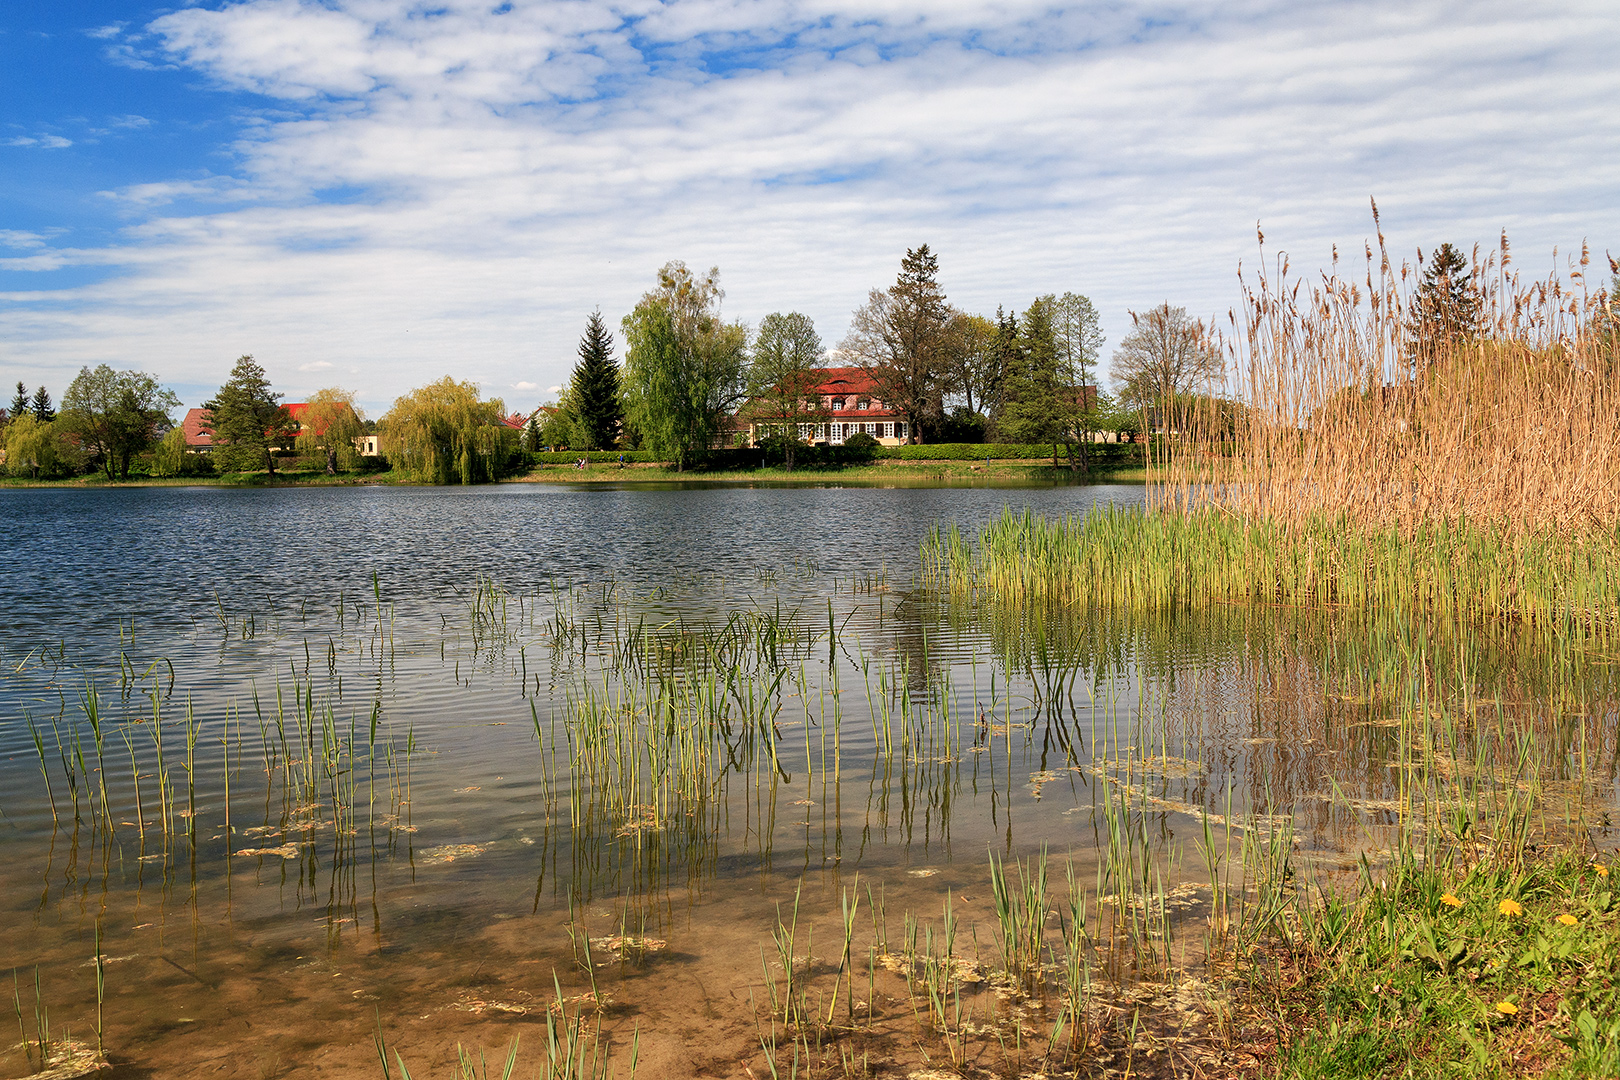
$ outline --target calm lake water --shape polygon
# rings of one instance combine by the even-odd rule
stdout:
[[[580,942],[644,936],[659,943],[644,964],[596,963],[616,1062],[639,1029],[642,1076],[744,1075],[761,1067],[755,1014],[780,913],[798,903],[820,942],[834,941],[840,903],[859,897],[864,948],[951,909],[990,960],[988,853],[1019,860],[1049,851],[1054,877],[1096,882],[1111,798],[1126,792],[1150,857],[1185,899],[1175,916],[1193,923],[1209,875],[1195,849],[1211,824],[1251,812],[1285,834],[1300,866],[1340,873],[1377,845],[1400,787],[1402,672],[1429,656],[1437,690],[1547,728],[1601,780],[1575,796],[1613,798],[1616,713],[1603,704],[1572,720],[1550,705],[1548,654],[1516,638],[1419,623],[1391,630],[1337,617],[1245,610],[1080,620],[953,610],[913,589],[920,541],[938,525],[973,528],[1007,508],[1059,515],[1142,501],[1140,487],[888,488],[510,484],[486,488],[22,490],[0,493],[0,965],[18,968],[28,1009],[35,967],[54,1021],[86,1037],[95,1013],[95,936],[106,959],[104,1041],[122,1076],[381,1076],[370,1039],[379,1022],[420,1075],[451,1060],[454,1044],[542,1043],[546,999],[588,989]],[[15,1047],[0,1076],[25,1072]]]

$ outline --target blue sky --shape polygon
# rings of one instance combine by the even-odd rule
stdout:
[[[450,372],[525,410],[566,377],[585,314],[599,305],[615,324],[669,258],[721,269],[728,315],[753,322],[772,310],[804,310],[833,345],[869,288],[890,283],[906,247],[931,243],[953,303],[986,314],[1048,292],[1086,292],[1102,311],[1110,349],[1128,328],[1128,312],[1167,300],[1219,319],[1236,303],[1239,260],[1254,260],[1256,223],[1299,272],[1361,248],[1372,232],[1368,198],[1377,197],[1392,249],[1404,257],[1443,241],[1491,245],[1506,228],[1522,266],[1553,267],[1555,251],[1620,249],[1620,33],[1612,3],[1269,2],[1052,4],[1022,0],[578,0],[405,3],[399,0],[215,0],[165,7],[109,2],[0,4],[0,383],[46,384],[57,397],[83,363],[151,370],[194,404],[220,383],[236,356],[252,351],[292,400],[328,384],[350,387],[374,415],[406,389]]]

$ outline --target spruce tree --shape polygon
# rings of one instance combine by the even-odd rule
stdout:
[[[1481,300],[1473,271],[1466,256],[1448,241],[1433,252],[1422,275],[1407,323],[1408,339],[1414,351],[1431,351],[1441,345],[1471,336],[1478,332],[1481,313]]]
[[[279,404],[280,394],[272,392],[264,370],[251,355],[244,355],[236,362],[230,377],[213,400],[204,404],[211,412],[208,424],[213,436],[215,458],[220,472],[252,471],[262,468],[274,475],[274,462],[271,449],[286,439],[293,427],[288,411]]]
[[[19,418],[29,411],[29,397],[24,383],[19,380],[16,385],[16,393],[10,404],[8,412],[8,419],[14,420]]]
[[[39,386],[33,396],[31,404],[31,409],[35,418],[42,423],[47,423],[53,421],[57,415],[48,392],[44,386]]]
[[[575,412],[576,428],[587,444],[586,449],[611,449],[618,439],[623,418],[619,368],[612,355],[613,339],[598,310],[590,315],[578,348],[580,359],[572,374],[570,393]]]

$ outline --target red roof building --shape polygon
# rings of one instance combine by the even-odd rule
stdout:
[[[804,442],[840,445],[858,432],[870,435],[882,445],[895,446],[908,441],[909,425],[900,413],[878,398],[874,380],[860,367],[831,367],[815,370],[820,379],[812,391],[820,400],[821,410],[814,420],[799,423],[799,436]],[[754,445],[784,418],[772,417],[756,406],[747,410],[747,419],[739,417],[740,425],[746,425],[748,445]]]

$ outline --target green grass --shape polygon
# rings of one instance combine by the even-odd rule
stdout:
[[[972,462],[965,460],[920,461],[916,460],[896,461],[880,460],[868,465],[850,465],[834,468],[797,468],[791,471],[778,467],[678,471],[661,465],[636,465],[621,469],[614,463],[590,464],[583,471],[570,465],[536,467],[517,480],[527,481],[562,482],[597,482],[612,480],[631,482],[666,481],[784,481],[796,483],[851,483],[940,482],[965,485],[980,482],[1032,482],[1076,479],[1117,483],[1140,483],[1146,479],[1146,471],[1137,467],[1108,470],[1095,468],[1088,474],[1073,474],[1066,466],[1058,468],[1026,462]]]
[[[1273,948],[1246,961],[1247,985],[1239,998],[1250,1024],[1282,1032],[1274,1051],[1275,1074],[1282,1077],[1485,1076],[1612,1076],[1620,1074],[1620,919],[1607,866],[1570,847],[1519,858],[1491,853],[1475,862],[1402,860],[1381,881],[1366,872],[1358,896],[1346,903],[1330,902],[1310,919],[1296,946]]]

